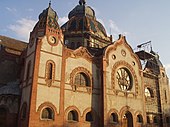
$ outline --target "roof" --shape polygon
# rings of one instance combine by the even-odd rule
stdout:
[[[0,95],[10,95],[8,94],[13,95],[20,95],[20,91],[19,84],[18,82],[11,82],[6,85],[1,87],[0,88]]]
[[[20,51],[22,51],[26,48],[28,43],[18,40],[8,37],[0,35],[0,45],[2,45],[9,48]]]

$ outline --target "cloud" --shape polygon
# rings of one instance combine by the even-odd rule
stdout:
[[[114,34],[120,34],[121,32],[121,31],[114,21],[113,20],[109,20],[109,24],[110,32]]]
[[[27,9],[26,10],[26,11],[31,12],[33,12],[35,10],[31,8]]]
[[[64,16],[66,17],[62,17],[58,19],[58,22],[60,26],[67,22],[68,21],[68,17]]]
[[[6,11],[7,10],[10,12],[17,12],[17,9],[13,8],[6,7]]]
[[[9,29],[14,32],[19,39],[26,41],[28,41],[29,37],[29,35],[35,25],[36,21],[31,19],[23,18],[21,19],[16,21],[16,24],[9,25],[8,28]]]

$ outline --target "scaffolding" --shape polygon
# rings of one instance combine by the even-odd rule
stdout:
[[[147,103],[148,107],[146,107],[146,111],[148,115],[150,114],[154,115],[158,115],[160,118],[160,120],[158,124],[161,126],[163,126],[163,116],[162,112],[161,97],[160,92],[159,79],[158,75],[160,74],[159,65],[158,66],[156,55],[158,55],[154,52],[153,52],[152,48],[151,41],[149,41],[144,43],[143,43],[137,46],[137,51],[135,52],[138,56],[141,62],[143,68],[146,73],[151,72],[148,74],[150,74],[154,77],[155,81],[155,85],[156,97],[155,95],[156,100],[156,104],[153,105],[152,103]],[[149,108],[152,106],[155,107],[156,105],[157,111],[158,112],[151,112],[153,111]]]

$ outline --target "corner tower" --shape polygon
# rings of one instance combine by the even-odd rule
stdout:
[[[25,54],[25,65],[23,80],[21,86],[22,91],[21,100],[19,119],[19,127],[30,127],[51,126],[59,126],[58,122],[54,122],[59,120],[55,117],[61,112],[59,111],[60,97],[61,75],[62,61],[63,37],[62,32],[58,24],[58,18],[57,13],[51,8],[51,4],[50,2],[48,8],[44,10],[39,16],[39,21],[38,21],[30,35],[30,39]],[[51,96],[51,93],[55,94],[57,96]],[[52,122],[46,122],[50,120]]]
[[[112,42],[112,37],[108,37],[106,31],[104,27],[100,22],[96,20],[95,12],[91,7],[86,5],[86,1],[84,0],[80,0],[78,5],[68,14],[69,21],[65,23],[62,27],[63,32],[65,37],[65,45],[70,48],[72,49],[76,49],[81,46],[88,47],[98,48],[102,48],[106,46]]]

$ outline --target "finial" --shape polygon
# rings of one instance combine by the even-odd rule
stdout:
[[[49,7],[51,7],[51,0],[49,2]]]
[[[86,4],[86,0],[79,0],[79,4],[81,5],[85,5]]]

